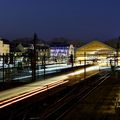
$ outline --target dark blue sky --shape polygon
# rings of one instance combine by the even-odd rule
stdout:
[[[55,37],[64,37],[72,39],[79,39],[89,41],[96,38],[101,40],[105,40],[116,37],[120,36],[120,0],[0,0],[0,36],[8,39],[12,39],[24,37],[31,37],[35,31],[37,33],[39,37],[48,40]]]

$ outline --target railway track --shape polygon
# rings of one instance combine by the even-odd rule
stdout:
[[[9,118],[11,120],[43,120],[58,120],[60,119],[75,106],[76,106],[78,102],[79,102],[89,95],[90,94],[100,85],[111,75],[105,73],[99,76],[101,78],[97,79],[91,79],[89,78],[88,80],[82,81],[79,83],[72,86],[71,85],[68,92],[63,95],[51,104],[51,103],[44,109],[46,109],[45,112],[39,113],[39,116],[37,113],[37,115],[33,113],[33,112],[37,110],[33,107],[36,106],[42,105],[42,103],[40,104],[37,102],[33,104],[30,103],[30,104],[23,106],[17,106],[20,107],[17,111],[13,109],[13,110],[10,111],[11,116]],[[53,86],[52,84],[50,87]],[[98,78],[98,76],[95,77]],[[54,99],[53,97],[52,101]],[[5,117],[8,118],[7,116]],[[32,111],[31,109],[32,107]],[[32,112],[33,114],[31,114]]]
[[[90,84],[86,86],[85,86],[81,89],[79,85],[77,86],[73,89],[67,94],[62,98],[58,100],[58,101],[51,105],[47,108],[46,112],[41,115],[32,117],[29,117],[30,120],[32,119],[33,120],[61,120],[63,116],[67,114],[70,111],[81,101],[89,95],[98,87],[107,79],[110,77],[110,74],[108,73],[102,76],[98,79],[96,80],[92,80],[94,81],[90,83],[92,84]],[[25,119],[27,120],[29,118]]]

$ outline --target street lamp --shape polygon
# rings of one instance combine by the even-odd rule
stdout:
[[[74,62],[73,58],[73,54],[71,52],[70,59],[70,60],[72,68],[73,68]]]
[[[3,55],[3,84],[5,82],[5,78],[4,73],[5,73],[4,69],[5,59],[4,52]]]
[[[45,78],[45,73],[46,61],[46,55],[44,53],[43,58],[43,62],[44,74],[44,80]]]
[[[86,79],[86,52],[84,52],[84,79]]]
[[[32,81],[35,81],[36,79],[36,44],[37,36],[34,32],[33,44],[33,48],[34,47],[32,51],[31,50],[32,54],[31,53],[32,57],[31,55],[31,60],[32,74]]]
[[[118,67],[118,62],[119,52],[118,54],[119,50],[119,41],[117,41],[116,52],[116,64]],[[120,37],[119,38],[120,40]]]

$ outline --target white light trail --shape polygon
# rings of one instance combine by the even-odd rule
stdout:
[[[99,66],[90,66],[92,67],[88,67],[86,68],[86,72],[93,71],[94,70],[98,70],[99,68]],[[80,70],[75,71],[77,72],[73,72],[71,73],[67,75],[72,76],[84,73],[84,69]]]
[[[16,96],[7,100],[1,101],[0,104],[0,108],[3,108],[9,105],[11,105],[17,102],[25,99],[37,94],[48,90],[58,86],[64,84],[68,82],[68,80],[62,80],[52,83],[49,84],[42,87],[43,88],[36,89],[33,91],[26,93],[24,93],[21,95]]]
[[[0,102],[0,108],[2,108],[17,102],[25,99],[32,96],[37,94],[48,90],[49,89],[53,88],[62,84],[66,84],[65,83],[69,82],[70,75],[71,76],[77,75],[79,74],[83,74],[85,72],[84,69],[81,69],[74,72],[71,72],[71,73],[55,77],[51,78],[50,77],[47,81],[47,78],[45,82],[41,81],[30,84],[33,85],[34,88],[31,90],[26,92],[23,88],[23,90],[21,94],[19,92],[17,93],[13,96],[7,98],[6,96],[6,99],[2,99]],[[86,72],[99,70],[99,66],[89,66],[91,67],[86,67]],[[36,87],[34,87],[34,84],[40,85],[42,86],[38,86],[40,87],[36,89]],[[30,87],[28,86],[30,85],[26,86],[26,87]],[[42,83],[43,82],[43,85]]]

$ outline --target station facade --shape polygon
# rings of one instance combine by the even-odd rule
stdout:
[[[75,54],[76,58],[76,62],[81,63],[79,64],[84,64],[86,61],[86,64],[97,64],[105,66],[109,66],[111,64],[110,62],[112,61],[112,64],[118,64],[119,62],[119,51],[117,54],[117,50],[111,47],[104,43],[97,41],[93,41],[89,43],[79,48],[78,47]]]

